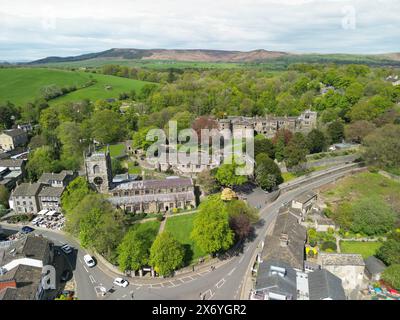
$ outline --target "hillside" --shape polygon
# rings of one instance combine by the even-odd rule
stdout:
[[[67,94],[53,101],[61,102],[78,100],[83,99],[89,99],[93,100],[111,98],[117,98],[121,92],[128,92],[132,90],[139,90],[146,82],[104,75],[94,74],[82,72],[75,72],[59,70],[38,68],[5,68],[0,70],[0,102],[10,101],[15,104],[20,105],[31,101],[41,96],[41,88],[51,85],[55,85],[59,87],[77,86],[78,90]],[[81,88],[95,78],[96,82],[88,87]],[[108,90],[104,87],[111,86]]]
[[[279,57],[287,55],[287,53],[262,50],[256,50],[247,52],[235,51],[211,50],[194,49],[186,50],[148,49],[150,50],[140,49],[119,49],[115,48],[103,52],[87,54],[73,57],[50,57],[32,62],[29,64],[42,64],[68,62],[83,61],[94,59],[115,59],[130,60],[134,59],[153,60],[193,61],[194,62],[251,62],[265,60]]]

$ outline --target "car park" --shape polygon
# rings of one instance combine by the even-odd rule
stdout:
[[[125,288],[129,285],[129,282],[126,280],[122,278],[116,278],[113,283],[118,286]]]

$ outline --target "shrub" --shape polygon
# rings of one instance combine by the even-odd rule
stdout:
[[[335,252],[337,250],[337,246],[335,242],[331,241],[326,241],[322,243],[321,248],[324,251],[331,252]]]

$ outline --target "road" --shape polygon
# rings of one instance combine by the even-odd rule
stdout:
[[[244,244],[242,252],[214,269],[206,270],[186,276],[155,280],[150,283],[140,280],[133,279],[127,288],[114,287],[115,291],[107,292],[104,296],[100,295],[103,286],[107,291],[113,287],[113,281],[116,276],[99,262],[94,268],[88,268],[83,261],[83,257],[87,252],[78,244],[76,240],[62,233],[44,230],[36,230],[35,233],[47,237],[57,245],[67,243],[73,246],[77,251],[69,256],[71,267],[74,271],[74,277],[77,287],[76,291],[79,299],[84,300],[92,300],[96,299],[109,300],[192,300],[200,299],[212,300],[240,300],[242,286],[260,245],[264,238],[267,230],[273,223],[281,206],[301,194],[309,190],[321,187],[334,181],[338,178],[349,174],[349,172],[341,172],[324,177],[315,182],[307,183],[296,189],[283,194],[274,202],[260,209],[260,226],[256,228],[254,240]],[[7,225],[3,224],[4,228],[12,229]]]

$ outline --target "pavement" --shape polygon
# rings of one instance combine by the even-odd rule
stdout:
[[[248,275],[266,233],[273,223],[281,206],[304,192],[321,187],[349,174],[348,171],[328,175],[310,183],[304,182],[304,184],[295,189],[282,194],[276,201],[268,205],[263,204],[260,213],[260,220],[255,229],[254,238],[243,244],[239,253],[223,261],[215,262],[213,270],[208,265],[190,272],[171,278],[155,278],[151,279],[137,278],[126,278],[131,282],[127,288],[121,288],[113,285],[114,278],[118,276],[99,261],[95,267],[89,269],[83,261],[83,257],[87,252],[75,239],[62,232],[36,228],[35,233],[47,237],[57,245],[68,243],[76,249],[74,253],[67,257],[74,272],[74,277],[76,284],[76,292],[78,299],[83,300],[207,300],[233,300],[248,299],[248,293],[242,288],[248,280]],[[3,223],[3,228],[20,228],[20,226],[11,226]],[[102,292],[107,292],[104,296]]]

